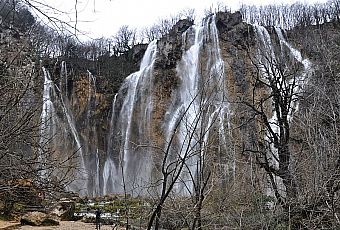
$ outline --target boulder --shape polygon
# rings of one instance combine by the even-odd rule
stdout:
[[[59,221],[57,220],[51,216],[41,212],[30,212],[22,216],[20,221],[22,225],[41,226],[54,226],[59,225]]]
[[[58,217],[63,221],[73,220],[75,219],[74,215],[75,211],[75,201],[66,199],[61,199],[58,203],[52,210],[50,213]]]

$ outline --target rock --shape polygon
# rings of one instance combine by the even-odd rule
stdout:
[[[216,25],[220,32],[227,31],[231,29],[236,25],[241,23],[242,21],[242,16],[240,12],[238,11],[234,13],[224,12],[218,12],[216,16]]]
[[[189,28],[193,25],[193,21],[188,19],[181,19],[183,20],[179,20],[172,28],[169,32],[170,35],[173,36],[177,34],[181,34],[180,35],[183,33]]]
[[[44,213],[40,212],[30,212],[22,216],[20,221],[22,225],[41,226],[54,226],[59,225],[59,221],[52,217]]]
[[[158,52],[158,57],[154,65],[155,69],[159,68],[162,69],[172,69],[176,68],[177,61],[181,59],[182,55],[182,44],[183,40],[181,35],[193,25],[193,21],[187,19],[183,19],[185,20],[181,20],[174,25],[167,35],[158,40],[157,44],[159,53]]]
[[[58,204],[54,207],[50,213],[58,217],[63,221],[73,220],[75,219],[74,215],[75,209],[75,201],[66,199],[64,198],[65,199],[61,199]]]
[[[240,12],[231,13],[225,12],[218,12],[216,16],[216,25],[219,32],[219,36],[220,40],[226,41],[235,48],[241,50],[247,50],[250,45],[255,45],[254,34],[253,27],[250,25],[242,21],[242,16]],[[236,49],[230,51],[231,52],[236,52]]]
[[[139,65],[140,65],[140,63],[148,46],[147,44],[139,44],[135,45],[132,49],[132,53],[133,51],[132,55],[133,61]]]

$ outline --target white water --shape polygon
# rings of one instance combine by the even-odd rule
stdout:
[[[100,195],[100,183],[99,185],[100,177],[100,171],[99,173],[100,167],[100,161],[99,156],[98,149],[97,147],[96,154],[96,171],[94,187],[94,195]]]
[[[153,41],[149,45],[144,55],[139,71],[128,76],[122,86],[127,88],[127,93],[123,100],[118,116],[113,125],[113,118],[116,112],[115,103],[113,103],[113,110],[111,120],[111,133],[118,132],[121,139],[119,154],[116,164],[109,155],[104,166],[104,181],[108,184],[108,179],[111,178],[111,188],[108,188],[106,184],[104,189],[104,194],[109,191],[114,192],[123,192],[123,178],[126,187],[129,193],[141,193],[142,188],[150,179],[151,167],[149,167],[150,157],[147,153],[137,156],[138,152],[134,151],[137,146],[133,143],[132,135],[147,135],[148,126],[150,125],[150,115],[152,107],[149,90],[153,75],[152,74],[153,64],[156,56],[157,42]],[[138,108],[141,113],[138,121],[139,125],[138,133],[132,133],[132,122],[134,114]],[[112,139],[110,137],[110,148],[116,147],[111,143]],[[109,154],[112,150],[108,150]]]
[[[279,70],[276,66],[279,62],[278,57],[284,53],[285,46],[289,50],[292,57],[295,61],[302,64],[304,68],[300,74],[290,79],[285,79],[281,78],[277,80],[278,88],[281,89],[281,85],[294,86],[292,90],[293,95],[291,104],[289,105],[288,120],[290,123],[293,119],[293,115],[298,109],[298,97],[301,93],[309,74],[311,70],[311,62],[307,59],[303,59],[301,53],[285,40],[285,39],[280,28],[274,28],[280,43],[279,52],[276,56],[269,32],[264,27],[256,25],[254,27],[256,32],[259,44],[258,57],[257,59],[262,75],[264,81],[268,81],[272,78],[280,76]],[[268,157],[271,163],[275,168],[279,169],[278,152],[277,147],[274,147],[271,134],[267,132],[265,139],[270,145],[270,153],[268,153]],[[280,136],[280,128],[276,112],[273,107],[272,117],[269,120],[270,125],[275,135]],[[281,195],[285,196],[285,187],[281,178],[274,175],[277,184],[280,191]],[[272,188],[268,188],[267,195],[274,196]]]
[[[77,149],[75,150],[79,153],[80,159],[80,166],[79,166],[77,175],[79,179],[79,180],[76,179],[73,184],[78,188],[76,189],[80,189],[80,194],[87,194],[87,176],[86,172],[84,155],[81,143],[77,129],[76,129],[74,120],[71,112],[69,112],[68,106],[66,106],[62,92],[60,92],[61,94],[60,100],[64,114],[66,117],[68,126],[69,126],[71,133],[76,144]],[[67,77],[67,69],[65,64],[65,68],[61,70],[65,70],[65,72],[61,71],[61,75],[65,75],[65,80]]]
[[[209,144],[210,132],[213,126],[218,126],[219,135],[218,136],[220,145],[225,146],[226,142],[224,124],[226,124],[225,116],[228,114],[228,103],[225,102],[225,83],[224,64],[220,52],[217,29],[215,23],[215,17],[211,17],[204,21],[201,26],[195,26],[188,30],[183,36],[184,47],[190,47],[183,55],[181,60],[177,66],[177,74],[182,81],[177,93],[177,99],[174,100],[166,115],[169,119],[164,125],[166,128],[166,140],[168,144],[172,139],[174,134],[177,138],[177,146],[172,146],[175,152],[173,156],[169,159],[168,164],[172,164],[180,159],[184,159],[186,166],[183,170],[179,180],[174,189],[176,193],[183,194],[190,194],[193,190],[194,182],[197,180],[198,172],[203,169]],[[209,58],[205,64],[202,60],[203,56]],[[191,33],[194,33],[194,41],[190,41]],[[179,154],[175,153],[179,150]]]
[[[51,96],[53,88],[53,82],[52,82],[48,71],[43,67],[44,79],[43,102],[42,111],[40,117],[40,140],[39,142],[41,150],[40,149],[38,160],[39,164],[39,168],[41,168],[41,171],[39,171],[41,177],[47,179],[49,172],[45,170],[46,166],[45,164],[48,160],[48,152],[50,148],[50,145],[56,133],[55,109],[52,100]]]
[[[87,156],[86,168],[89,174],[89,184],[88,193],[93,195],[91,196],[96,196],[101,195],[101,191],[100,178],[103,175],[100,175],[100,155],[98,147],[98,143],[97,138],[98,138],[97,131],[97,121],[93,116],[96,110],[97,104],[97,93],[96,78],[94,74],[87,70],[88,80],[87,105],[87,111],[85,124],[86,128],[84,129],[85,133],[85,139],[86,141],[83,146],[86,151]]]
[[[303,59],[302,56],[301,52],[296,49],[290,44],[286,41],[280,28],[275,27],[275,30],[278,36],[280,42],[281,48],[282,50],[282,46],[285,45],[290,51],[290,52],[295,59],[296,60],[304,66],[304,71],[294,79],[289,80],[289,84],[294,84],[293,80],[296,81],[296,87],[294,87],[293,92],[292,104],[288,119],[291,122],[293,118],[294,112],[295,114],[298,110],[299,106],[298,100],[298,96],[302,91],[304,87],[304,86],[308,80],[308,75],[311,73],[312,69],[312,64],[307,58]]]
[[[52,82],[49,71],[43,67],[42,68],[44,75],[43,109],[42,110],[41,119],[42,121],[40,131],[41,129],[40,135],[41,143],[48,144],[50,148],[53,144],[53,149],[63,148],[63,143],[59,142],[54,138],[62,132],[67,132],[66,128],[59,127],[59,122],[57,122],[57,115],[55,111],[55,104],[61,105],[62,110],[67,122],[68,130],[70,130],[76,145],[76,149],[71,150],[71,154],[74,150],[78,152],[80,165],[77,170],[75,178],[69,178],[75,180],[69,185],[75,190],[79,190],[80,194],[87,194],[87,187],[86,183],[87,179],[83,154],[81,143],[70,112],[69,112],[65,102],[64,103],[63,89],[66,89],[63,86],[67,80],[67,71],[66,64],[62,62],[62,66],[60,78],[60,89]],[[58,97],[55,91],[57,89],[61,95]],[[42,156],[46,158],[42,160],[47,160],[46,156]],[[53,143],[49,141],[53,139]]]
[[[116,188],[114,182],[119,181],[120,183],[121,178],[118,178],[118,171],[111,157],[108,157],[105,162],[103,172],[103,194],[109,194],[115,191]]]
[[[59,88],[62,93],[65,92],[65,95],[67,95],[68,83],[68,75],[67,66],[65,61],[62,61],[61,66],[60,81]]]
[[[118,178],[115,178],[117,172],[118,172],[114,163],[110,155],[111,155],[113,150],[113,146],[114,130],[115,113],[115,109],[117,97],[118,94],[115,94],[112,105],[112,112],[110,122],[110,127],[108,135],[107,156],[104,164],[103,173],[103,189],[102,193],[105,194],[109,194],[114,191],[115,187],[113,182],[118,180]]]
[[[194,182],[197,178],[197,173],[205,167],[205,160],[210,143],[216,139],[222,147],[219,151],[227,151],[226,133],[229,123],[229,105],[226,101],[226,97],[224,65],[219,47],[218,32],[215,23],[215,17],[211,17],[198,26],[194,26],[183,34],[183,55],[176,68],[177,75],[180,80],[180,84],[173,92],[171,103],[166,112],[163,124],[165,149],[170,145],[170,150],[166,165],[169,170],[175,162],[179,162],[184,158],[185,166],[176,183],[174,191],[179,194],[190,194],[193,190]],[[103,193],[123,192],[123,178],[128,193],[145,194],[144,187],[149,187],[151,180],[160,175],[152,175],[155,165],[151,150],[145,146],[139,147],[137,143],[132,142],[137,139],[146,141],[151,137],[150,127],[153,122],[151,114],[155,109],[153,102],[153,64],[157,56],[157,44],[155,40],[149,45],[141,63],[140,70],[127,77],[118,94],[114,98],[112,115],[110,121],[110,130],[108,144],[108,155],[104,164],[103,173]],[[117,145],[120,146],[119,159],[114,155],[117,151]],[[231,167],[235,175],[235,161]],[[210,132],[214,128],[219,132]]]
[[[53,130],[55,125],[54,118],[54,113],[55,111],[53,103],[52,104],[51,94],[53,83],[50,78],[49,72],[44,68],[43,67],[44,78],[44,82],[43,101],[42,112],[40,117],[41,123],[41,144],[47,144],[50,138],[53,137],[54,132]]]
[[[213,127],[218,131],[217,140],[222,146],[221,151],[227,150],[226,128],[229,124],[228,120],[229,106],[225,101],[225,83],[224,64],[221,57],[219,46],[217,29],[215,25],[215,18],[211,17],[203,22],[201,26],[193,26],[183,37],[183,56],[176,69],[177,74],[181,81],[173,96],[174,103],[168,108],[162,129],[164,128],[164,142],[169,142],[173,134],[176,140],[171,144],[173,149],[180,149],[179,154],[173,152],[167,163],[171,164],[171,161],[185,158],[186,165],[175,187],[175,192],[188,195],[193,189],[193,183],[199,170],[203,170],[205,157],[214,132],[209,132]],[[88,180],[93,181],[93,195],[106,194],[114,192],[123,193],[123,178],[128,193],[145,194],[144,187],[149,187],[155,165],[150,149],[137,146],[144,143],[134,143],[134,140],[139,139],[151,146],[151,136],[152,112],[156,109],[153,103],[153,83],[154,79],[153,64],[157,56],[157,42],[153,41],[148,47],[141,63],[140,70],[127,77],[118,95],[114,97],[107,147],[108,149],[106,159],[103,163],[103,170],[101,176],[101,157],[97,147],[94,152],[89,143],[85,143],[85,147],[81,144],[80,135],[76,128],[67,96],[63,96],[67,91],[68,74],[65,62],[62,62],[59,90],[61,95],[60,100],[61,106],[73,138],[76,144],[80,158],[80,166],[82,170],[77,177],[81,177],[86,180],[82,187],[78,182],[75,186],[85,190],[82,194],[88,194]],[[90,127],[91,113],[94,109],[96,93],[96,79],[88,70],[88,100],[87,123]],[[85,161],[84,154],[89,154],[94,160],[95,168]],[[86,173],[93,173],[90,178]],[[190,47],[186,52],[184,47]],[[201,61],[204,55],[206,61]],[[196,165],[200,160],[200,166]],[[190,37],[194,37],[193,41]]]
[[[230,154],[228,163],[222,161],[221,165],[225,172],[225,177],[230,177],[230,170],[235,177],[236,171],[236,160],[234,155],[228,152],[228,133],[230,129],[230,108],[227,102],[226,77],[224,71],[224,65],[219,47],[218,34],[215,24],[215,18],[211,17],[203,22],[201,26],[193,26],[183,34],[183,55],[176,68],[177,75],[180,80],[176,89],[172,91],[172,101],[165,114],[163,126],[165,147],[170,144],[170,155],[166,163],[171,168],[172,163],[185,158],[186,165],[174,189],[176,193],[186,195],[192,193],[195,180],[205,178],[198,178],[199,171],[204,170],[209,146],[218,142],[219,150],[226,154]],[[135,195],[148,193],[145,188],[150,186],[154,172],[155,164],[151,149],[145,147],[151,145],[151,125],[154,121],[152,115],[156,108],[153,102],[154,63],[157,57],[157,42],[155,41],[149,45],[141,63],[140,70],[127,77],[118,94],[114,96],[107,146],[107,154],[105,158],[97,147],[98,143],[94,143],[95,149],[90,146],[85,150],[80,140],[80,134],[76,129],[72,114],[66,101],[61,97],[62,107],[75,142],[79,150],[81,169],[91,174],[91,178],[83,171],[80,176],[86,179],[84,189],[87,189],[89,180],[93,181],[93,194],[123,193],[123,179],[124,179],[127,192]],[[263,61],[261,68],[264,73],[269,64],[277,59],[271,38],[268,32],[264,27],[256,26],[255,30],[263,52],[269,59],[258,59]],[[90,127],[91,114],[94,110],[96,93],[96,78],[88,71],[89,92],[88,97],[87,123]],[[307,60],[302,58],[301,53],[292,47],[284,38],[281,31],[277,31],[281,46],[289,49],[294,59],[304,65],[305,70],[310,69],[311,63]],[[67,72],[66,65],[62,63],[62,71],[63,77],[60,86],[60,91],[67,88]],[[278,167],[277,154],[277,149],[271,144],[272,153],[270,157],[272,164]],[[294,92],[298,94],[301,90],[307,76],[306,71],[299,77],[299,85]],[[270,120],[273,129],[279,135],[279,129],[276,115],[274,111]],[[265,79],[276,73],[275,67],[262,75]],[[84,153],[91,156],[93,166],[84,160]],[[298,108],[298,102],[291,107],[291,117]],[[266,140],[270,142],[268,135]],[[142,141],[136,144],[136,140]],[[49,104],[45,103],[47,109]],[[41,116],[47,117],[47,114]]]

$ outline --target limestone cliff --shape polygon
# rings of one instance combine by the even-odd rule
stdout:
[[[269,90],[258,82],[258,77],[266,60],[261,58],[261,51],[271,53],[273,59],[284,59],[285,65],[297,63],[302,68],[301,60],[292,55],[291,48],[281,35],[273,28],[255,27],[242,21],[240,13],[221,13],[210,15],[197,25],[188,20],[180,20],[165,37],[151,43],[147,48],[140,44],[131,51],[132,65],[131,74],[120,84],[121,75],[117,76],[117,82],[110,82],[113,73],[123,73],[116,70],[111,71],[107,61],[103,60],[100,70],[96,70],[96,65],[86,62],[89,68],[71,60],[58,61],[52,65],[43,64],[51,71],[56,94],[54,103],[56,108],[55,114],[59,128],[57,139],[53,142],[57,152],[61,155],[75,151],[78,158],[78,167],[85,182],[71,184],[69,189],[76,190],[82,189],[81,194],[99,195],[123,191],[122,178],[124,178],[125,188],[131,194],[145,194],[151,183],[162,177],[161,167],[170,168],[165,164],[174,165],[178,164],[178,156],[184,157],[188,162],[184,170],[179,176],[184,183],[178,182],[177,192],[186,194],[195,183],[192,177],[197,169],[195,165],[200,158],[199,152],[207,157],[213,177],[209,185],[225,188],[236,185],[244,188],[244,197],[257,180],[259,190],[264,189],[263,176],[253,162],[257,161],[249,151],[261,148],[266,141],[265,127],[255,118],[256,112],[249,105],[256,102],[269,95]],[[272,118],[271,102],[267,100],[264,104],[264,111]],[[121,63],[121,58],[112,56],[111,61]],[[136,65],[140,66],[138,71],[134,72]]]

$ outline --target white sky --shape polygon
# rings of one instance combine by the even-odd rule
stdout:
[[[78,19],[77,28],[89,34],[92,38],[107,37],[114,35],[121,26],[126,25],[139,29],[153,25],[160,19],[175,15],[184,9],[194,8],[197,14],[204,13],[204,9],[207,9],[212,6],[216,6],[219,2],[230,7],[233,10],[237,10],[242,3],[252,5],[280,4],[293,3],[297,0],[209,0],[77,0]],[[75,6],[76,0],[41,0],[43,2],[69,14],[57,15],[58,18],[64,18],[64,20],[69,21],[74,25],[75,17]],[[327,0],[302,0],[303,3],[324,2]]]

